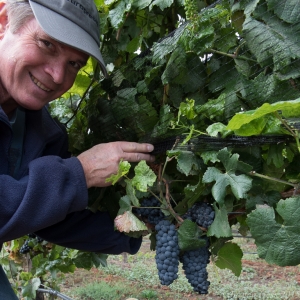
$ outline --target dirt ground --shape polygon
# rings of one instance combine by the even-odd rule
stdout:
[[[299,266],[282,268],[277,266],[270,265],[260,259],[249,260],[245,259],[243,261],[243,272],[247,272],[247,270],[252,270],[253,277],[250,279],[253,284],[267,284],[271,282],[283,281],[287,280],[295,282],[300,286],[300,281]],[[131,281],[121,276],[115,275],[107,275],[100,269],[93,268],[89,271],[80,269],[76,270],[74,274],[67,274],[65,283],[62,287],[62,292],[68,293],[70,290],[88,284],[86,283],[104,281],[109,284],[124,283],[128,286],[128,290],[141,291],[147,288],[143,284]],[[148,289],[155,290],[159,296],[159,299],[168,300],[175,300],[174,296],[178,297],[178,292],[172,291],[169,287],[159,285],[148,287]],[[204,296],[186,293],[181,293],[182,299],[191,300],[207,299],[216,300],[220,300],[225,299],[210,292],[208,295]],[[109,263],[117,264],[121,268],[132,268],[132,264],[121,261],[114,261]],[[252,252],[256,250],[255,245],[247,244],[247,250]],[[143,245],[141,251],[146,253],[149,249],[149,245]],[[115,300],[127,299],[122,297]],[[289,300],[300,300],[295,298]]]

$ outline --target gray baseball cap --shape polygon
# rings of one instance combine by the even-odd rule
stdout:
[[[103,73],[107,78],[107,72],[104,61],[100,52],[100,25],[99,14],[93,0],[29,0],[32,9],[35,17],[42,29],[51,37],[58,41],[82,51],[95,58],[100,64]]]

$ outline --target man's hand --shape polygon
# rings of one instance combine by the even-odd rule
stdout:
[[[104,187],[112,184],[105,182],[106,178],[109,178],[112,174],[116,174],[118,170],[120,160],[122,159],[129,162],[138,162],[142,160],[145,160],[149,162],[153,162],[155,158],[148,153],[154,150],[153,145],[149,144],[143,144],[131,142],[110,142],[112,143],[99,144],[84,152],[79,155],[78,158],[82,165],[84,172],[88,189],[89,187]]]

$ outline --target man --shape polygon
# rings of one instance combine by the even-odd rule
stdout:
[[[140,247],[141,239],[134,239],[114,230],[113,222],[107,213],[99,212],[95,214],[86,209],[88,202],[88,188],[108,186],[104,179],[117,172],[119,161],[123,159],[133,163],[142,160],[153,161],[153,157],[149,154],[153,149],[153,145],[124,142],[117,142],[97,145],[76,157],[69,157],[67,150],[67,142],[64,131],[49,115],[44,105],[64,94],[72,85],[80,68],[84,66],[90,56],[94,57],[99,63],[106,76],[105,66],[99,50],[99,19],[97,10],[92,0],[0,0],[0,221],[0,250],[3,242],[17,238],[33,232],[45,240],[68,247],[82,250],[116,254],[123,252],[136,253]],[[17,299],[0,265],[0,299]]]

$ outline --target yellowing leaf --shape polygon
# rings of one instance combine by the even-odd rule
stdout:
[[[115,226],[120,232],[124,232],[128,233],[134,231],[142,231],[147,230],[147,228],[145,224],[136,217],[133,213],[129,211],[125,211],[122,215],[117,216],[114,221]]]

